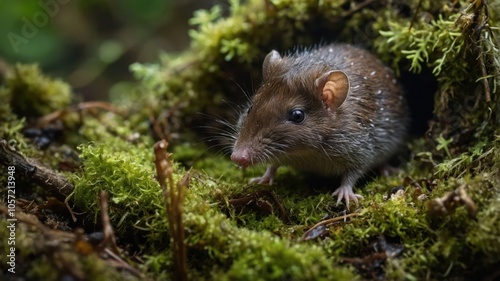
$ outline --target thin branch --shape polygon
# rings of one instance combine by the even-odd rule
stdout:
[[[113,228],[110,222],[108,202],[108,193],[104,191],[99,192],[99,199],[101,214],[101,219],[103,226],[104,238],[99,247],[105,248],[107,244],[110,248],[110,250],[116,254],[120,254],[120,251],[116,243],[116,240]]]
[[[16,167],[16,174],[20,174],[30,180],[45,188],[50,193],[59,199],[63,200],[74,191],[74,186],[63,176],[57,173],[51,169],[43,165],[34,159],[26,157],[16,151],[8,145],[6,140],[0,139],[0,164],[7,166],[12,166]]]
[[[325,220],[324,220],[316,224],[304,233],[302,237],[301,236],[301,241],[305,241],[310,240],[309,235],[310,233],[314,231],[320,227],[326,227],[334,223],[335,222],[347,219],[348,218],[360,215],[359,213],[353,213],[345,215],[338,217],[333,218]]]

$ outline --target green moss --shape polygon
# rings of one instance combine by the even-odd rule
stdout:
[[[406,187],[404,195],[387,200],[382,197],[386,191],[402,182],[402,175],[373,181],[359,191],[365,196],[359,216],[344,224],[330,227],[330,239],[318,245],[314,242],[300,243],[298,239],[306,229],[303,225],[311,225],[320,220],[333,201],[328,191],[315,191],[308,186],[307,181],[299,177],[290,170],[284,170],[277,179],[282,181],[272,188],[295,225],[287,225],[279,216],[278,212],[268,213],[256,208],[231,206],[223,203],[230,199],[269,187],[250,187],[234,182],[223,182],[194,171],[185,204],[184,222],[186,229],[186,241],[190,261],[203,260],[202,264],[190,264],[190,274],[194,276],[203,275],[196,269],[211,270],[218,279],[241,280],[254,279],[273,280],[285,275],[294,280],[330,278],[336,276],[342,280],[349,280],[355,276],[350,268],[345,266],[335,267],[339,257],[355,257],[360,255],[374,237],[381,235],[398,238],[406,249],[401,257],[389,259],[386,263],[387,276],[419,279],[429,275],[438,278],[463,274],[465,268],[496,263],[495,251],[488,253],[489,261],[483,255],[489,250],[485,245],[496,241],[496,225],[498,221],[494,216],[489,220],[471,220],[463,207],[448,217],[434,217],[427,212],[427,201],[418,199],[413,186]],[[156,276],[168,276],[165,270],[172,265],[172,255],[167,249],[170,240],[159,187],[153,178],[151,153],[147,157],[145,147],[133,147],[120,140],[112,140],[107,144],[96,143],[82,148],[82,158],[85,164],[84,177],[77,179],[77,190],[74,195],[75,204],[81,209],[92,210],[88,215],[95,218],[98,210],[94,199],[99,189],[106,189],[112,194],[110,208],[112,220],[120,235],[131,231],[144,236],[148,240],[135,240],[147,255],[145,268]],[[493,205],[491,185],[483,176],[467,180],[469,194],[479,207],[478,217],[490,217],[499,205]],[[450,179],[439,183],[432,191],[423,190],[431,199],[440,197],[456,188],[461,181]],[[177,167],[175,177],[179,178],[185,172]],[[489,233],[478,232],[478,229],[491,229]],[[290,182],[295,182],[296,189],[290,189]],[[151,163],[145,166],[140,163]],[[272,200],[264,198],[273,204]]]
[[[35,227],[29,227],[17,220],[16,225],[15,249],[16,247],[15,268],[15,274],[6,273],[8,268],[7,262],[8,257],[5,254],[0,256],[1,263],[0,268],[7,276],[21,276],[27,280],[60,280],[72,276],[74,277],[79,276],[86,280],[138,280],[137,278],[125,272],[121,272],[108,264],[108,261],[99,258],[96,253],[85,255],[78,252],[76,248],[72,244],[57,236],[54,232],[49,234],[45,233]],[[4,238],[9,236],[7,225],[10,223],[3,216],[0,220],[0,237]],[[2,243],[2,253],[10,253],[9,245],[6,243]]]
[[[58,280],[60,277],[60,273],[51,266],[50,267],[51,262],[49,258],[44,256],[43,256],[38,260],[33,262],[32,265],[32,270],[25,275],[33,280],[34,280],[38,278],[43,278],[46,280]]]
[[[13,113],[11,105],[13,99],[12,94],[10,89],[4,86],[0,88],[0,100],[2,101],[0,104],[0,139],[4,139],[8,141],[11,146],[25,149],[27,146],[22,134],[21,131],[25,124],[25,118],[18,118],[16,114]]]
[[[37,65],[25,65],[17,64],[8,74],[6,80],[6,89],[11,97],[12,111],[21,116],[29,118],[42,116],[64,108],[69,105],[71,98],[71,93],[69,85],[58,79],[49,78],[43,75]]]
[[[483,210],[478,213],[477,220],[471,230],[467,235],[466,241],[473,250],[474,254],[479,255],[485,255],[484,261],[488,263],[492,263],[496,262],[496,257],[498,257],[500,253],[500,220],[499,216],[500,212],[500,199],[498,189],[496,192],[496,196],[492,198],[488,205],[484,206]]]
[[[104,281],[107,280],[139,280],[135,277],[126,273],[121,273],[115,270],[110,270],[110,266],[106,261],[102,260],[94,253],[87,256],[82,256],[68,248],[63,249],[58,249],[51,259],[44,255],[39,259],[32,263],[32,267],[26,275],[29,280],[39,280],[41,279],[49,281],[54,280],[60,280],[65,277],[74,276],[78,274],[88,280]]]
[[[454,24],[459,15],[450,15],[451,19],[444,20],[441,14],[439,18],[430,22],[420,21],[411,22],[411,18],[404,21],[383,21],[383,18],[379,18],[378,27],[382,37],[375,41],[377,45],[377,52],[384,56],[397,54],[391,60],[395,69],[399,70],[398,65],[404,58],[410,62],[410,66],[409,70],[419,73],[422,69],[423,64],[433,68],[433,73],[437,76],[444,70],[459,70],[452,75],[445,75],[441,78],[457,79],[452,82],[463,81],[467,75],[465,61],[461,68],[453,65],[460,56],[465,47],[465,39],[461,36],[460,29]]]
[[[157,237],[159,231],[166,232],[166,225],[159,223],[157,214],[162,211],[161,190],[154,178],[152,152],[147,154],[147,144],[134,145],[116,137],[109,137],[105,143],[94,143],[90,145],[84,145],[80,147],[84,170],[81,175],[77,175],[72,179],[75,183],[75,190],[71,197],[77,209],[90,211],[88,218],[96,224],[98,217],[98,203],[96,199],[101,190],[109,191],[110,196],[110,216],[115,225],[116,231],[121,235],[132,236],[134,240],[141,240],[148,236]]]
[[[399,239],[406,249],[400,257],[388,259],[385,264],[387,277],[402,279],[441,278],[448,276],[459,276],[471,268],[488,270],[497,260],[493,251],[485,245],[498,242],[496,228],[499,219],[492,215],[497,209],[491,188],[494,184],[488,175],[470,177],[469,171],[484,171],[484,169],[464,170],[453,166],[432,190],[421,190],[432,199],[420,200],[414,186],[408,186],[402,196],[387,200],[382,196],[394,186],[401,185],[405,176],[418,177],[440,172],[444,167],[441,163],[427,173],[413,167],[421,165],[419,156],[407,165],[407,171],[393,177],[377,178],[358,191],[364,196],[359,216],[349,222],[330,227],[329,239],[319,244],[315,242],[302,243],[298,242],[303,232],[330,211],[334,201],[330,196],[331,186],[312,188],[307,180],[291,169],[281,169],[277,179],[278,184],[272,187],[249,186],[245,183],[248,178],[263,172],[263,167],[257,167],[243,173],[225,157],[215,157],[203,148],[194,148],[186,144],[175,148],[178,160],[200,159],[195,164],[203,173],[193,170],[191,183],[186,197],[184,217],[190,276],[200,277],[209,270],[218,279],[274,279],[278,276],[287,276],[294,280],[329,278],[334,275],[347,280],[356,277],[350,267],[338,266],[339,257],[359,257],[373,238],[382,235]],[[83,174],[74,180],[77,187],[73,199],[79,209],[86,210],[89,217],[96,221],[98,212],[96,197],[99,190],[108,190],[111,195],[110,212],[113,223],[120,236],[133,237],[146,256],[145,269],[155,276],[170,278],[168,269],[172,266],[172,254],[168,249],[170,240],[160,188],[154,179],[151,143],[144,138],[139,144],[132,144],[109,134],[106,142],[97,142],[81,147],[84,166]],[[440,197],[464,183],[468,185],[468,192],[479,208],[478,217],[491,219],[472,220],[462,206],[448,217],[434,217],[428,213],[427,201]],[[229,199],[248,195],[260,190],[273,190],[292,222],[289,226],[280,216],[277,205],[271,198],[263,197],[274,208],[272,213],[248,206],[230,206]],[[466,153],[472,162],[482,160],[481,168],[495,158],[490,145],[480,142]],[[415,153],[426,148],[417,142],[412,145]],[[174,177],[179,178],[185,171],[177,166]],[[218,178],[208,177],[206,172]]]
[[[440,85],[435,96],[435,120],[439,120],[431,128],[429,132],[435,139],[441,137],[453,140],[453,146],[474,141],[460,136],[457,132],[466,128],[473,131],[476,140],[485,137],[491,139],[498,121],[498,93],[497,86],[500,80],[499,42],[498,22],[498,14],[494,13],[487,16],[485,10],[466,1],[458,1],[453,8],[443,2],[441,6],[437,6],[438,1],[433,1],[434,5],[423,4],[427,1],[413,2],[414,7],[418,6],[422,13],[428,13],[428,17],[403,17],[393,11],[386,11],[384,17],[378,17],[374,27],[382,35],[374,40],[377,54],[397,70],[402,67],[418,73],[425,67],[430,69]],[[493,3],[487,7],[489,11],[497,7],[499,3]],[[492,27],[480,28],[488,20]]]
[[[227,269],[226,278],[236,278],[241,279],[259,277],[265,280],[274,280],[285,274],[294,280],[301,280],[332,276],[343,276],[349,281],[352,275],[349,270],[332,268],[332,261],[317,247],[295,244],[264,231],[253,231],[235,226],[228,218],[220,213],[217,207],[218,200],[214,201],[214,195],[219,192],[213,188],[214,180],[195,172],[189,188],[185,204],[184,224],[187,231],[187,246],[196,249],[201,249],[218,262],[226,265]],[[159,270],[158,274],[165,270],[165,265],[171,265],[171,258],[160,258],[155,255],[164,251],[170,240],[168,233],[167,225],[160,188],[153,178],[152,165],[146,166],[140,163],[152,163],[151,155],[144,154],[144,147],[132,147],[128,144],[116,139],[111,139],[105,144],[95,143],[81,148],[82,152],[81,156],[84,163],[84,171],[81,177],[75,179],[75,192],[72,196],[75,206],[82,210],[87,210],[87,217],[96,220],[98,212],[96,197],[99,190],[107,190],[110,194],[110,216],[119,236],[132,232],[136,240],[145,251],[151,253],[148,264],[150,270]],[[177,178],[183,171],[179,169],[175,171]],[[147,240],[139,239],[143,235]],[[288,267],[291,262],[295,267]]]

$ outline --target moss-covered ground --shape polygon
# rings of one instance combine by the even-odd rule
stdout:
[[[197,12],[192,20],[192,47],[182,54],[166,54],[155,64],[130,66],[140,83],[136,91],[113,97],[111,103],[83,103],[70,105],[71,89],[62,81],[45,76],[33,65],[14,65],[0,90],[0,138],[3,142],[1,184],[7,187],[9,167],[16,166],[16,274],[27,280],[173,280],[186,277],[190,280],[492,280],[500,277],[500,109],[498,101],[500,75],[499,1],[408,1],[397,4],[391,1],[234,1],[225,6],[216,4],[211,10]],[[232,123],[250,88],[258,87],[262,59],[270,49],[288,50],[297,45],[307,46],[332,41],[353,43],[369,49],[400,74],[410,72],[417,81],[427,71],[438,86],[433,90],[434,110],[426,135],[418,134],[408,139],[406,152],[395,158],[399,171],[391,176],[367,175],[357,190],[364,197],[358,208],[336,205],[331,193],[338,183],[336,179],[321,179],[286,168],[281,169],[273,186],[248,185],[248,179],[264,172],[265,166],[239,170],[223,152],[228,148],[225,135],[230,130],[219,119]],[[160,139],[168,141],[173,165],[172,178],[176,184],[188,172],[190,178],[181,207],[183,221],[173,225],[164,203],[171,204],[157,179],[153,146]],[[35,159],[69,180],[74,192],[66,197],[47,187],[43,181],[32,181],[31,173],[23,173],[5,149],[16,151],[24,157]],[[2,187],[0,231],[0,264],[2,281],[14,277],[9,271],[9,228],[8,189]],[[119,250],[113,255],[110,239],[100,237],[108,224],[103,214],[99,191],[109,192],[109,218]],[[180,261],[178,244],[187,249],[186,261]],[[175,230],[180,224],[186,237],[180,242]],[[424,95],[409,88],[411,95]]]

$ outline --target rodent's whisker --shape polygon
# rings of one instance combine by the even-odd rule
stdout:
[[[232,78],[229,79],[236,85],[237,85],[237,86],[241,91],[244,95],[248,101],[251,101],[251,94],[240,85],[237,81]],[[253,93],[253,88],[252,91]]]

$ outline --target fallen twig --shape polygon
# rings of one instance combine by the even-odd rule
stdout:
[[[327,227],[336,222],[342,220],[359,215],[359,213],[350,213],[352,214],[347,214],[342,216],[328,219],[322,221],[316,224],[306,231],[301,238],[301,241],[305,241],[314,239],[321,235],[312,235],[312,233],[316,232],[317,229],[321,229],[320,233],[323,233],[323,229],[326,230],[326,226]]]
[[[109,245],[111,251],[116,254],[120,254],[120,251],[117,245],[113,228],[110,222],[108,203],[108,193],[102,190],[99,194],[99,200],[101,212],[101,218],[103,226],[104,239],[100,244],[100,248],[104,248]]]
[[[8,145],[6,140],[0,139],[0,164],[7,166],[16,166],[16,173],[20,174],[30,180],[45,188],[51,194],[57,198],[63,200],[74,191],[74,186],[63,176],[57,173],[51,169],[43,165],[34,159],[25,157],[13,149]]]

